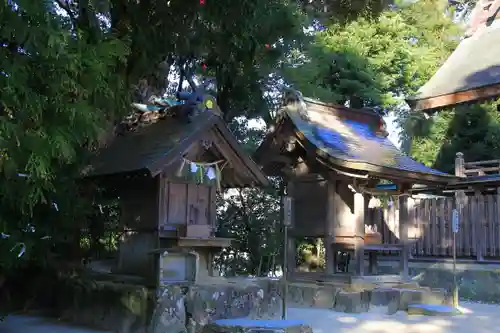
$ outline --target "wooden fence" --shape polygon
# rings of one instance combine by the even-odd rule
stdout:
[[[477,195],[467,197],[463,211],[460,215],[460,227],[457,236],[457,257],[472,258],[479,260],[486,258],[500,258],[500,195]],[[427,198],[425,199],[410,199],[409,206],[409,238],[412,243],[411,253],[415,257],[452,257],[452,231],[451,227],[452,213],[455,203],[454,198]],[[372,209],[372,216],[373,222],[381,234],[384,243],[393,244],[398,242],[399,235],[399,215],[397,202],[386,208]]]

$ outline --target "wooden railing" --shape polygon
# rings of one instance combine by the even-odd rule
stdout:
[[[481,260],[485,258],[500,259],[500,191],[481,191],[487,188],[472,187],[465,191],[470,195],[464,196],[463,210],[460,214],[460,226],[457,235],[457,257]],[[409,238],[412,243],[411,254],[415,257],[452,257],[452,232],[451,228],[452,212],[457,202],[454,197],[432,197],[430,198],[409,198]],[[390,207],[371,209],[370,224],[375,225],[382,236],[382,242],[389,244],[398,244],[399,214],[396,200]],[[494,160],[466,162],[462,153],[457,153],[455,161],[455,175],[464,178],[478,176],[500,174],[500,160]]]
[[[486,160],[488,161],[464,162],[464,172],[466,177],[477,176],[481,176],[493,174],[500,174],[500,160]]]
[[[457,256],[481,260],[485,257],[500,258],[500,195],[496,194],[490,195],[477,194],[466,198],[462,216],[460,218],[460,227],[457,236]],[[411,253],[414,257],[450,257],[452,253],[452,234],[451,225],[452,213],[455,203],[454,198],[431,198],[427,199],[409,199],[410,212],[409,231],[409,238],[412,242]],[[375,209],[372,216],[373,222],[381,234],[384,243],[397,244],[399,237],[399,215],[396,203],[391,207]]]

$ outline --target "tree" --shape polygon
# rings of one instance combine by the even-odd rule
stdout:
[[[4,24],[0,28],[0,95],[0,187],[0,277],[16,275],[10,281],[23,281],[45,275],[43,266],[49,262],[55,265],[71,263],[78,267],[89,240],[82,236],[82,229],[93,229],[99,236],[103,232],[94,227],[116,220],[114,202],[99,210],[102,201],[99,187],[80,180],[88,159],[112,132],[113,125],[127,114],[131,100],[146,99],[153,94],[161,94],[169,83],[168,74],[187,62],[197,66],[203,61],[207,66],[207,74],[215,76],[218,82],[218,100],[228,122],[240,115],[253,115],[268,112],[261,88],[266,84],[267,77],[289,46],[301,44],[302,20],[300,10],[287,0],[229,1],[208,2],[203,6],[199,1],[120,1],[74,0],[36,1],[18,0],[3,2],[0,8],[0,18]],[[22,272],[21,268],[38,274]]]
[[[226,275],[242,275],[265,276],[270,273],[274,273],[282,264],[283,240],[281,231],[282,225],[280,215],[280,197],[276,188],[263,191],[259,189],[233,189],[228,192],[223,200],[218,216],[219,226],[218,235],[236,240],[233,246],[223,251],[217,263]]]
[[[418,2],[402,9],[393,8],[385,10],[377,17],[367,16],[345,23],[333,23],[327,26],[325,30],[316,34],[315,41],[309,50],[300,57],[296,57],[291,61],[292,68],[284,68],[284,76],[306,95],[328,101],[343,104],[347,102],[353,107],[379,107],[390,110],[401,106],[401,96],[413,93],[433,72],[441,60],[445,58],[456,44],[456,28],[450,18],[443,15],[447,4],[442,1],[428,0]]]
[[[454,165],[455,155],[458,151],[463,153],[467,161],[488,160],[497,159],[500,155],[500,117],[497,110],[497,103],[488,103],[466,106],[459,106],[450,110],[443,110],[432,119],[419,121],[413,129],[414,136],[412,148],[412,156],[427,165],[446,172],[454,174]]]
[[[0,30],[0,66],[2,70],[0,77],[1,102],[0,127],[1,174],[0,205],[2,230],[15,242],[20,233],[40,237],[45,236],[42,229],[49,226],[55,218],[50,210],[55,210],[53,202],[57,202],[57,207],[69,217],[78,203],[63,199],[75,189],[75,181],[82,158],[96,147],[100,133],[104,129],[99,125],[119,116],[116,110],[123,110],[126,97],[123,93],[124,81],[113,72],[126,58],[128,51],[126,45],[110,36],[104,39],[98,44],[87,43],[88,34],[82,31],[74,35],[68,28],[66,20],[55,13],[50,5],[43,1],[27,4],[20,1],[16,4],[4,1],[0,14],[3,24]],[[29,226],[35,227],[35,233],[22,232]],[[0,260],[5,259],[3,251]]]

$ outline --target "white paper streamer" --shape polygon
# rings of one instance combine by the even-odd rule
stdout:
[[[206,175],[208,179],[213,180],[216,178],[216,174],[214,168],[210,167],[207,170]]]

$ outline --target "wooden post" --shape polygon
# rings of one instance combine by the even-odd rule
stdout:
[[[484,261],[483,252],[483,246],[482,242],[485,240],[484,235],[484,231],[483,227],[485,222],[484,201],[483,203],[484,198],[479,190],[476,190],[474,194],[474,198],[473,202],[474,212],[473,214],[474,220],[472,221],[473,225],[472,227],[475,231],[473,240],[476,251],[476,261]]]
[[[409,264],[408,266],[409,258],[409,254],[408,229],[408,221],[409,217],[408,206],[408,196],[403,195],[399,197],[399,240],[402,246],[402,249],[400,257],[400,274],[403,281],[407,281],[409,274]]]
[[[286,196],[285,195],[285,188],[281,185],[280,193],[282,198],[281,207],[281,215],[283,222],[284,239],[283,250],[283,264],[282,295],[282,319],[285,320],[286,318],[287,307],[288,285],[288,281],[290,268],[288,255],[292,253],[289,247],[289,243],[288,229],[291,224],[292,216],[292,202],[290,194],[293,184],[288,182],[288,186]]]
[[[463,226],[464,224],[464,211],[465,191],[455,191],[455,205],[458,211],[460,221]],[[455,159],[455,176],[465,178],[466,176],[465,171],[465,167],[464,154],[457,151]],[[473,247],[475,248],[475,243],[473,243]],[[470,227],[474,228],[475,224]],[[472,241],[475,242],[475,239]]]
[[[464,154],[460,152],[458,152],[456,153],[455,164],[455,175],[459,177],[465,177],[465,167]]]
[[[336,180],[334,176],[328,179],[327,188],[327,211],[325,225],[325,235],[324,239],[325,255],[325,274],[334,274],[336,271],[335,252],[332,244],[335,237],[335,228],[336,210],[335,206],[336,184]]]
[[[296,244],[294,235],[293,231],[295,224],[295,213],[294,186],[294,182],[288,182],[287,187],[287,196],[291,198],[291,212],[290,221],[288,221],[289,225],[284,227],[287,229],[286,236],[286,248],[283,250],[286,251],[286,262],[283,263],[286,265],[287,278],[289,279],[294,273],[296,268]]]
[[[364,249],[365,217],[365,208],[364,197],[362,193],[354,193],[354,203],[355,223],[354,227],[355,237],[355,247],[354,252],[355,261],[356,265],[355,274],[359,276],[364,276]]]

